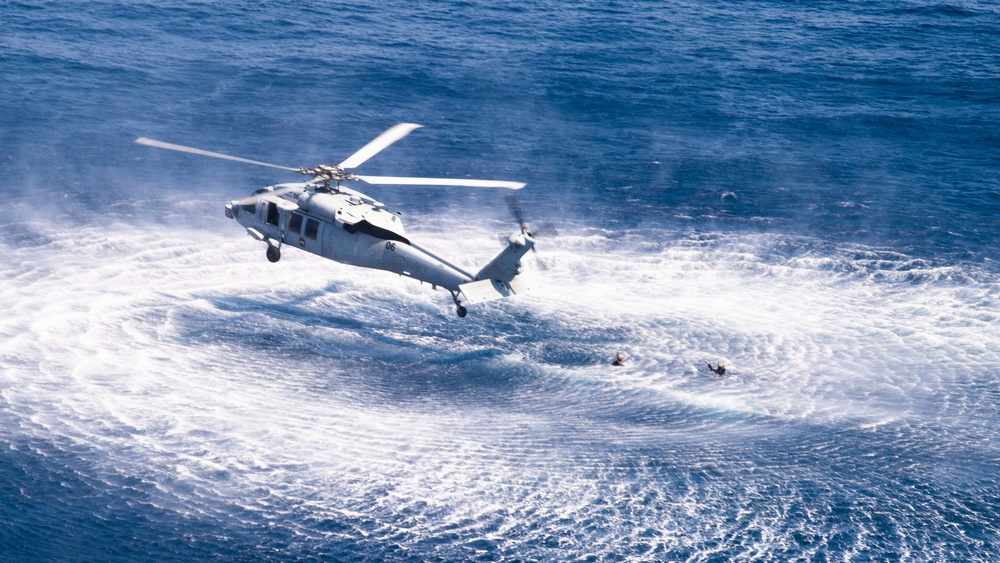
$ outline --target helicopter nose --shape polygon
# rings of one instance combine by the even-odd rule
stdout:
[[[225,204],[225,214],[227,218],[231,219],[235,219],[235,215],[234,211],[233,204],[232,202]]]

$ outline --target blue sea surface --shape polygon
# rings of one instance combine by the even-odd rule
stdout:
[[[0,561],[189,561],[193,560],[482,561],[994,561],[1000,559],[1000,92],[1000,8],[994,2],[717,0],[564,2],[79,2],[0,3],[0,181],[6,254],[0,274],[0,485]],[[339,162],[395,123],[424,125],[362,165],[359,174],[516,180],[528,183],[516,196],[539,241],[523,267],[539,286],[530,294],[474,308],[459,320],[447,293],[382,272],[353,268],[289,250],[278,265],[223,212],[223,204],[265,185],[299,180],[294,173],[136,146],[141,136],[295,168]],[[474,271],[500,251],[496,238],[518,228],[498,190],[353,185],[402,213],[410,238]],[[727,363],[727,377],[711,378],[704,361]],[[607,365],[619,350],[628,356],[625,369]]]

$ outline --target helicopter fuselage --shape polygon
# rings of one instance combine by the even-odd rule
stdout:
[[[406,234],[399,214],[387,210],[384,205],[363,194],[342,186],[343,182],[359,181],[371,184],[453,186],[518,190],[526,185],[521,181],[358,175],[353,170],[384,149],[422,126],[411,123],[399,123],[388,129],[336,166],[321,164],[314,167],[294,168],[141,137],[134,140],[138,144],[163,149],[294,172],[313,177],[310,182],[281,184],[261,188],[249,197],[226,203],[225,215],[242,225],[252,237],[267,244],[266,256],[272,263],[280,260],[282,245],[290,245],[320,256],[350,265],[389,271],[447,289],[451,294],[461,318],[467,314],[464,304],[484,302],[506,297],[528,290],[527,284],[520,277],[520,259],[535,246],[532,235],[522,221],[521,232],[512,234],[507,240],[506,248],[474,276],[412,243]]]
[[[520,270],[520,259],[535,243],[528,232],[516,233],[509,238],[507,248],[476,275],[469,273],[412,243],[405,232],[400,215],[389,210],[382,204],[361,193],[343,187],[328,189],[309,183],[293,183],[265,187],[246,199],[231,201],[225,207],[226,215],[241,224],[252,237],[268,244],[267,255],[272,262],[278,262],[281,246],[292,246],[344,264],[388,271],[446,289],[451,292],[462,317],[464,312],[463,303],[485,301],[518,292],[517,283],[511,285]]]

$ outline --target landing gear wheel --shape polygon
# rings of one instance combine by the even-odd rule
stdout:
[[[275,263],[280,260],[280,251],[277,247],[269,245],[266,251],[267,258],[270,262]]]
[[[467,310],[464,306],[458,305],[456,310],[457,314],[460,318],[464,318],[467,314]]]

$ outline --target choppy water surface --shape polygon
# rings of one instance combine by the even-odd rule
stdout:
[[[0,121],[6,258],[0,266],[0,430],[0,553],[12,560],[577,560],[991,560],[1000,557],[998,268],[997,9],[990,4],[733,2],[680,3],[320,6],[211,4],[14,3],[0,7]],[[528,296],[475,308],[460,321],[448,294],[386,273],[355,269],[289,250],[276,265],[222,213],[221,203],[286,177],[272,171],[134,146],[140,135],[292,166],[338,161],[400,120],[427,125],[365,164],[364,173],[527,180],[520,200],[534,225],[554,224],[524,265],[539,287]],[[496,235],[516,229],[498,192],[372,188],[365,191],[401,210],[413,240],[474,270],[500,251]],[[703,361],[727,363],[727,378],[711,378]],[[629,356],[624,369],[607,366],[617,350]]]

